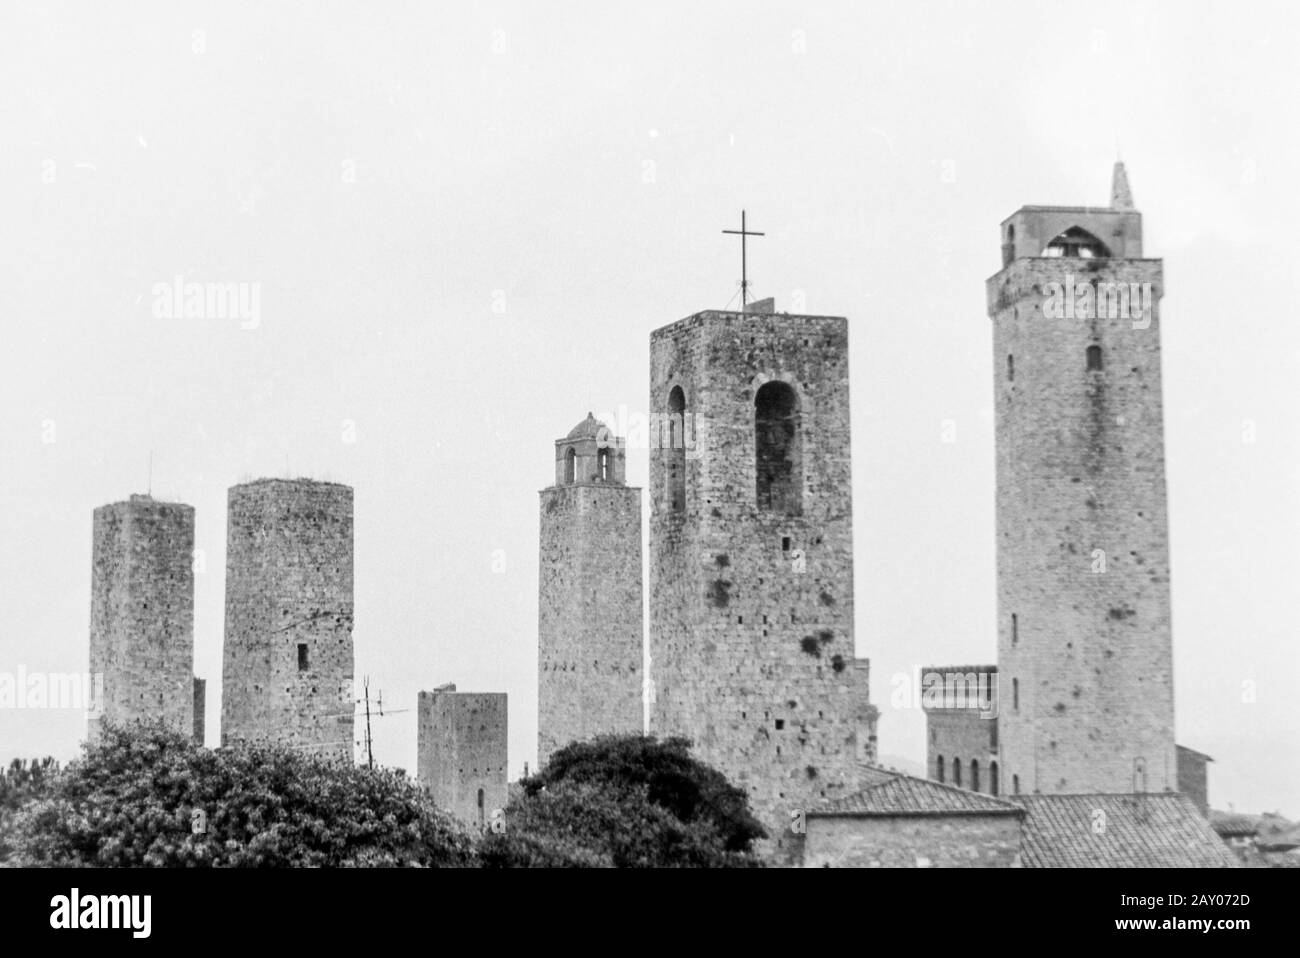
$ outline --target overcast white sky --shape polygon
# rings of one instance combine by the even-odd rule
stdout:
[[[754,294],[850,318],[858,654],[871,657],[882,754],[923,758],[923,714],[890,708],[891,677],[923,664],[993,660],[996,651],[991,341],[982,282],[1000,267],[998,222],[1023,204],[1105,204],[1118,142],[1144,219],[1147,255],[1165,258],[1164,357],[1178,741],[1212,754],[1211,802],[1300,815],[1297,597],[1300,567],[1300,432],[1297,428],[1300,54],[1294,5],[1225,3],[963,4],[258,3],[8,4],[0,11],[0,456],[0,670],[83,671],[87,662],[92,508],[145,489],[152,450],[154,494],[194,504],[206,569],[196,580],[196,671],[209,680],[208,737],[215,744],[219,717],[226,488],[243,479],[288,473],[344,481],[356,487],[356,669],[398,709],[437,684],[509,692],[511,776],[536,758],[537,490],[553,481],[553,442],[588,412],[645,411],[650,329],[730,299],[740,269],[732,229],[743,205],[764,237],[750,245]],[[260,321],[154,318],[152,287],[175,277],[260,284]],[[85,720],[75,711],[0,711],[0,757],[74,754]],[[376,760],[414,770],[416,720],[409,711],[377,721]],[[632,451],[628,479],[645,484],[646,453]],[[940,442],[944,419],[956,422],[956,443]]]

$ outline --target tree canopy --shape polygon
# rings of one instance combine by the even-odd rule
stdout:
[[[454,866],[472,863],[472,840],[399,771],[355,767],[349,762],[330,761],[281,746],[246,746],[209,750],[160,725],[144,724],[127,728],[104,727],[101,739],[52,781],[43,795],[20,812],[16,825],[17,863],[29,865],[148,866]]]

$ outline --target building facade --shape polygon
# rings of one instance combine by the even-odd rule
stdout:
[[[429,792],[435,803],[468,825],[481,828],[489,826],[495,811],[504,808],[507,802],[507,748],[508,706],[506,693],[458,693],[453,683],[432,691],[420,691],[418,698],[418,780]]]

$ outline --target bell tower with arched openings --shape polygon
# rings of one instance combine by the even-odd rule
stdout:
[[[1176,788],[1169,560],[1161,387],[1160,312],[1162,261],[1143,257],[1141,214],[1135,210],[1123,165],[1116,164],[1109,207],[1024,207],[1001,224],[1003,269],[987,281],[988,310],[992,321],[996,411],[999,740],[1002,779],[1007,791],[1058,793],[1153,791]]]
[[[554,751],[574,740],[585,740],[600,734],[639,733],[643,728],[643,652],[641,490],[625,484],[625,442],[590,414],[555,444],[555,484],[540,492],[538,763],[542,767]]]
[[[791,814],[856,790],[859,768],[875,758],[875,713],[868,696],[868,660],[855,658],[847,319],[775,313],[769,299],[740,312],[706,310],[651,333],[651,502],[650,561],[651,733],[689,736],[700,756],[748,791],[752,806],[777,842],[790,838]]]

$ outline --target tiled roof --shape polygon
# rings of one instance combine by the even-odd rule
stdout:
[[[852,795],[817,806],[807,813],[811,816],[842,816],[956,814],[1001,814],[1020,815],[1024,813],[1019,806],[995,797],[873,766],[862,777],[865,787]]]
[[[1209,817],[1211,825],[1220,836],[1246,836],[1255,835],[1259,829],[1258,820],[1256,816],[1244,814],[1210,810]]]
[[[1022,863],[1027,867],[1240,867],[1239,860],[1185,795],[1171,792],[1155,794],[1024,795],[1010,798],[1028,811],[1022,826]]]

